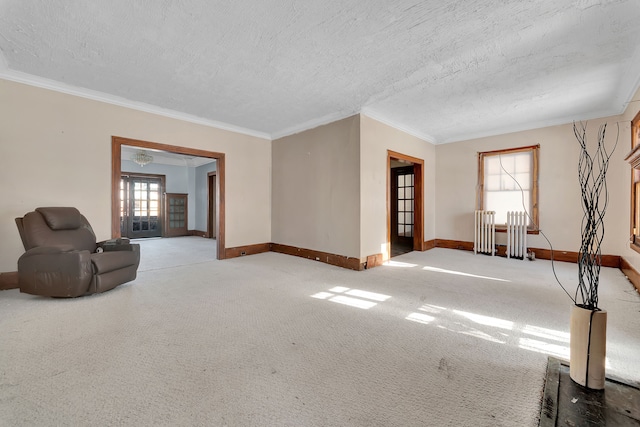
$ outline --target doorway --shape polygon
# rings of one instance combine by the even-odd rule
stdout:
[[[112,171],[111,228],[112,238],[117,238],[122,236],[120,192],[120,178],[121,174],[122,146],[130,146],[142,149],[156,150],[191,156],[215,159],[217,172],[215,199],[215,207],[216,217],[214,221],[217,231],[216,235],[217,259],[226,259],[225,246],[225,154],[221,153],[151,142],[120,137],[112,136]]]
[[[161,237],[163,233],[162,221],[163,217],[162,200],[165,184],[164,176],[158,175],[137,174],[137,175],[126,174],[121,176],[120,183],[120,226],[121,236],[129,238]]]
[[[414,198],[415,194],[415,177],[413,165],[409,166],[392,167],[391,172],[391,190],[392,194],[391,213],[391,255],[392,257],[412,251],[413,249],[415,202]]]
[[[424,242],[423,219],[423,170],[424,160],[394,152],[388,150],[387,175],[388,235],[389,250],[388,257],[394,257],[415,250],[422,251]]]

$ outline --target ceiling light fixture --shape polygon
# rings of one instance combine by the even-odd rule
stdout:
[[[132,162],[133,161],[142,167],[152,162],[154,157],[146,153],[146,151],[138,151],[138,152],[134,154],[131,158]]]

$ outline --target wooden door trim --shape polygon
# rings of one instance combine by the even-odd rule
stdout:
[[[386,257],[390,260],[391,250],[391,159],[406,161],[414,164],[414,231],[413,250],[424,251],[424,211],[423,206],[424,194],[424,160],[387,149],[387,184],[386,188],[387,208],[387,243],[386,248],[387,252]]]
[[[218,219],[218,235],[216,239],[217,249],[217,259],[225,259],[225,154],[216,152],[171,145],[116,136],[112,136],[112,164],[111,173],[112,177],[111,196],[111,230],[112,238],[121,237],[120,232],[119,207],[119,183],[121,172],[121,149],[122,145],[130,146],[149,149],[155,149],[175,153],[215,159],[217,172],[216,189],[216,207]]]
[[[217,238],[215,231],[215,226],[211,220],[212,209],[213,210],[215,206],[215,201],[213,195],[213,188],[211,185],[212,177],[215,177],[214,181],[214,185],[217,185],[217,171],[213,171],[207,173],[208,198],[207,219],[207,223],[206,238]]]

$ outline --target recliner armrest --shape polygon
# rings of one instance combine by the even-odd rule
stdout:
[[[100,246],[104,252],[121,251],[138,251],[139,253],[139,245],[137,244],[105,244],[104,246]]]
[[[97,243],[98,248],[106,252],[113,251],[134,251],[139,250],[139,244],[131,244],[128,238],[118,238],[116,239],[112,239],[100,242]]]
[[[129,238],[113,238],[115,239],[110,239],[98,242],[97,243],[98,246],[111,245],[116,245],[127,244],[131,243]]]

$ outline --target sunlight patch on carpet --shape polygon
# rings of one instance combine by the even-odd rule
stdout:
[[[522,330],[522,332],[531,335],[542,338],[559,341],[565,343],[569,343],[570,337],[569,333],[530,325],[526,325]]]
[[[435,267],[426,266],[421,269],[428,271],[440,273],[450,274],[483,279],[504,282],[510,282],[510,280],[502,279],[498,278],[479,275],[457,271],[444,269]]]
[[[536,338],[522,337],[518,339],[516,346],[521,349],[567,359],[569,358],[569,336],[567,332],[526,324],[520,327],[515,322],[499,318],[428,304],[424,304],[415,312],[411,313],[404,318],[407,320],[424,324],[433,324],[442,329],[459,334],[470,336],[498,344],[507,344],[510,335],[499,330],[513,331],[517,334],[525,334]],[[481,326],[487,327],[483,330],[477,328]],[[466,320],[473,323],[464,322]]]
[[[395,261],[390,260],[382,264],[384,266],[391,267],[408,268],[417,267],[417,264],[407,263],[405,262]]]
[[[434,317],[420,313],[411,313],[404,319],[420,323],[425,324],[431,323],[436,318]]]
[[[512,330],[514,325],[514,322],[501,319],[493,317],[481,315],[463,311],[457,310],[453,310],[453,313],[457,314],[466,318],[476,323],[483,325],[495,327],[503,329]]]
[[[519,343],[519,348],[540,353],[558,357],[566,359],[569,359],[569,347],[565,346],[532,339],[528,338],[520,338]]]
[[[391,298],[391,296],[383,294],[356,289],[352,289],[345,287],[337,286],[329,289],[329,292],[324,291],[311,295],[311,297],[316,299],[327,300],[341,304],[363,309],[368,309],[376,306],[379,302],[383,302]]]

